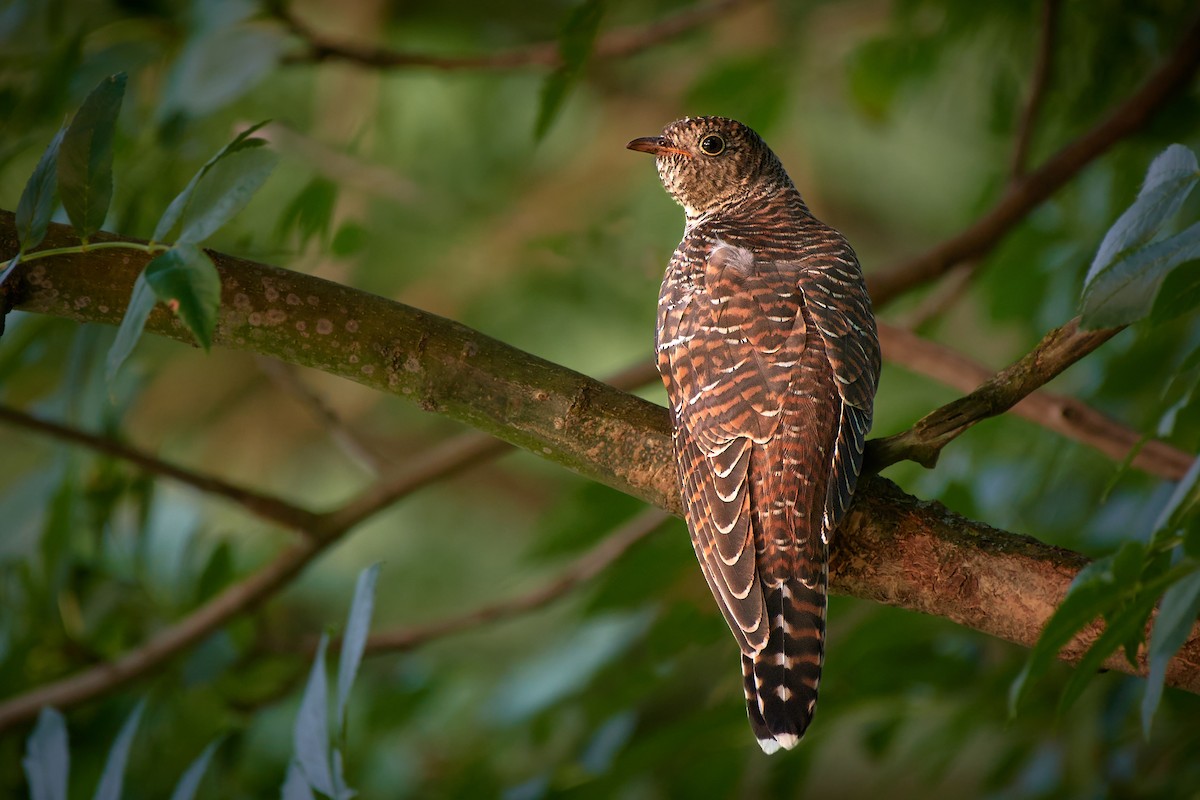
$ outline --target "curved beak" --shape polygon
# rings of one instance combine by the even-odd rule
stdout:
[[[690,153],[682,149],[669,145],[664,138],[660,136],[654,137],[645,137],[634,139],[627,144],[627,149],[648,153],[658,156],[670,153],[691,157]]]

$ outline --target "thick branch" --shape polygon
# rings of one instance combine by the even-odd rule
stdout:
[[[1039,389],[1017,402],[1011,409],[1015,414],[1094,448],[1115,460],[1122,461],[1137,449],[1131,464],[1138,469],[1175,481],[1183,478],[1193,461],[1192,455],[1159,440],[1143,440],[1139,434],[1075,398]],[[992,371],[967,356],[941,344],[920,337],[908,330],[879,321],[878,327],[885,359],[965,392],[971,392],[993,378]],[[875,442],[873,447],[882,447],[882,442]]]
[[[428,68],[446,71],[469,70],[502,70],[531,67],[557,68],[563,65],[558,41],[551,41],[491,54],[460,56],[444,56],[402,52],[390,48],[330,40],[322,36],[297,18],[289,9],[280,7],[276,13],[286,26],[305,43],[306,49],[285,59],[286,63],[302,63],[338,59],[377,69],[414,68]],[[593,49],[592,58],[599,59],[625,57],[649,48],[716,19],[739,6],[746,5],[755,0],[717,0],[709,4],[687,9],[673,16],[645,25],[614,30],[598,38]]]
[[[412,399],[424,408],[463,421],[599,481],[678,514],[680,509],[666,410],[574,372],[519,351],[454,322],[328,281],[214,253],[222,281],[222,306],[215,343],[316,368]],[[917,501],[880,477],[864,477],[855,508],[837,540],[833,585],[836,590],[942,616],[1027,646],[1032,644],[1085,558],[958,517],[938,504]],[[17,309],[115,325],[146,259],[139,253],[104,250],[42,260],[21,267],[6,286]],[[1168,669],[1168,683],[1200,693],[1200,637],[1194,635]],[[165,310],[157,309],[147,321],[147,330],[186,342],[191,338]],[[12,214],[0,211],[0,260],[17,251]],[[52,225],[45,247],[69,246],[74,241],[64,226]],[[1064,655],[1077,660],[1081,652],[1076,642]],[[1059,346],[1078,342],[1069,330]],[[1120,658],[1109,665],[1121,670]]]
[[[1188,84],[1200,63],[1200,21],[1199,17],[1185,32],[1172,55],[1139,90],[1088,132],[1063,148],[1039,168],[1015,181],[995,206],[963,231],[919,256],[868,275],[868,285],[876,307],[881,307],[899,295],[944,273],[963,260],[983,255],[1031,211],[1117,142],[1139,129],[1174,95]]]

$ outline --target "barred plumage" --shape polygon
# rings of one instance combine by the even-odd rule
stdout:
[[[737,121],[716,117],[683,118],[665,128],[661,136],[633,140],[628,148],[654,154],[663,185],[686,212],[686,232],[667,269],[660,294],[656,348],[671,407],[676,459],[689,530],[705,577],[741,649],[745,695],[752,729],[766,753],[795,746],[810,723],[816,702],[824,649],[829,537],[849,506],[860,470],[881,362],[874,319],[856,256],[842,235],[813,217],[778,160],[757,134]]]

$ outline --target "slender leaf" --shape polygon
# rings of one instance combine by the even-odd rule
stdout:
[[[1126,254],[1103,269],[1085,287],[1082,302],[1082,327],[1094,329],[1129,324],[1151,314],[1160,285],[1174,269],[1184,263],[1200,257],[1200,223],[1195,223],[1184,231],[1170,238],[1143,246]]]
[[[121,800],[124,776],[132,743],[146,705],[143,699],[128,716],[111,748],[98,786],[93,800]]]
[[[338,675],[338,690],[335,723],[340,731],[344,725],[346,705],[362,656],[369,632],[373,606],[375,588],[381,564],[375,563],[360,572],[356,585],[355,593],[342,642]]]
[[[69,125],[61,143],[57,165],[58,188],[62,203],[78,235],[85,240],[102,227],[111,201],[113,185],[112,169],[115,126],[126,84],[126,74],[119,73],[105,79],[90,93]]]
[[[201,753],[191,764],[177,783],[171,796],[170,800],[193,800],[195,795],[216,750],[222,742],[220,738],[209,743]]]
[[[1167,665],[1172,657],[1187,639],[1200,613],[1200,569],[1187,576],[1170,587],[1163,596],[1152,632],[1148,655],[1149,668],[1141,711],[1144,734],[1148,737],[1154,716],[1161,698]]]
[[[347,786],[344,774],[344,766],[342,754],[338,748],[334,748],[332,752],[334,795],[335,800],[351,800],[358,795],[357,791]]]
[[[1200,260],[1194,260],[1177,265],[1167,276],[1158,290],[1150,316],[1152,323],[1156,325],[1162,324],[1194,311],[1200,307]]]
[[[253,134],[267,124],[270,120],[264,120],[244,130],[206,162],[192,178],[184,189],[171,202],[156,226],[153,236],[154,241],[165,241],[175,227],[192,197],[198,184],[215,164],[230,154],[243,150],[265,145],[266,141],[259,138],[253,138]]]
[[[297,761],[293,760],[289,764],[285,782],[281,791],[281,800],[316,800]]]
[[[21,259],[21,253],[18,252],[8,263],[2,271],[0,271],[0,286],[2,286],[7,279],[13,272],[15,270]]]
[[[539,140],[545,136],[557,116],[566,97],[582,75],[583,69],[591,55],[595,39],[605,11],[606,0],[584,0],[568,14],[559,38],[559,50],[563,65],[551,73],[543,84],[535,130],[535,139]]]
[[[70,761],[68,735],[63,716],[54,708],[44,707],[40,713],[35,727],[26,744],[26,753],[22,762],[30,789],[29,800],[66,800]]]
[[[1139,593],[1136,598],[1122,607],[1107,620],[1104,630],[1087,651],[1079,662],[1064,689],[1059,701],[1060,713],[1069,708],[1095,676],[1105,660],[1127,640],[1144,630],[1146,621],[1160,593],[1160,587]]]
[[[119,369],[126,360],[140,339],[147,319],[156,302],[156,296],[146,279],[145,270],[136,279],[128,306],[113,342],[108,351],[106,366],[106,378],[111,386]]]
[[[1106,268],[1128,252],[1148,242],[1167,220],[1177,212],[1200,177],[1200,167],[1193,152],[1183,145],[1173,144],[1158,155],[1150,165],[1138,196],[1134,202],[1110,228],[1098,249],[1085,281],[1088,286]]]
[[[1010,714],[1015,714],[1030,684],[1045,674],[1061,650],[1083,626],[1115,607],[1118,598],[1114,589],[1113,556],[1096,561],[1081,570],[1072,583],[1065,598],[1046,624],[1037,642],[1031,650],[1025,665],[1010,688],[1009,701]]]
[[[57,163],[59,150],[67,129],[65,125],[59,130],[45,150],[25,186],[17,206],[15,220],[21,252],[26,252],[37,246],[44,238],[52,215],[57,194]]]
[[[1179,528],[1185,518],[1195,511],[1200,501],[1200,456],[1193,460],[1191,467],[1179,482],[1158,517],[1155,526],[1156,532]]]
[[[186,243],[199,243],[205,240],[245,207],[273,170],[278,160],[277,154],[260,147],[240,149],[230,153],[213,164],[197,185],[182,214],[181,222],[182,228],[177,242]]]
[[[197,246],[187,243],[180,243],[150,262],[145,269],[146,279],[157,297],[175,313],[206,351],[210,349],[220,306],[220,277],[211,259]]]
[[[320,640],[317,652],[293,730],[294,758],[309,786],[329,796],[334,796],[330,766],[330,758],[327,722],[327,687],[325,669],[325,653],[329,638],[323,634]]]

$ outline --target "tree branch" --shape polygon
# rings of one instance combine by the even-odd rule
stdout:
[[[1029,96],[1021,115],[1013,151],[1010,171],[1013,180],[1019,180],[1026,172],[1029,150],[1037,120],[1053,68],[1054,52],[1057,41],[1061,0],[1043,0],[1040,19],[1041,33]]]
[[[940,243],[923,254],[868,275],[868,287],[876,307],[880,308],[901,294],[943,274],[961,261],[983,255],[1031,211],[1117,142],[1139,129],[1173,96],[1187,85],[1200,65],[1200,17],[1185,32],[1172,55],[1147,81],[1140,89],[1089,131],[1063,148],[1036,170],[1013,182],[995,206],[960,233]]]
[[[199,490],[231,501],[262,518],[301,532],[311,529],[318,518],[313,512],[279,498],[236,485],[214,476],[207,475],[177,466],[118,441],[40,418],[0,404],[0,422],[38,432],[66,442],[81,445],[100,453],[129,462],[150,473],[175,480]]]
[[[457,323],[318,278],[212,252],[222,280],[222,303],[214,343],[320,369],[413,400],[424,408],[470,424],[587,476],[677,514],[680,510],[666,409],[505,345]],[[939,504],[915,500],[878,476],[863,478],[854,508],[836,540],[833,571],[834,590],[945,617],[1020,644],[1031,645],[1086,558],[958,517]],[[94,250],[83,255],[48,258],[20,266],[6,287],[17,309],[116,325],[147,257],[134,251]],[[29,718],[43,702],[63,706],[93,697],[107,686],[107,664],[0,705],[0,725]],[[1195,633],[1168,669],[1167,683],[1200,693],[1200,636]],[[173,626],[168,648],[157,639],[120,660],[119,678],[128,681],[151,654],[154,665],[216,627],[211,625],[182,645]],[[210,621],[215,608],[231,613],[230,593],[248,591],[267,596],[260,587],[277,579],[256,574],[195,612]],[[187,343],[192,337],[165,309],[157,308],[147,320],[147,330]],[[271,574],[295,574],[333,534],[323,529],[320,544],[302,543]],[[17,252],[17,239],[12,213],[0,211],[0,260]],[[75,243],[65,226],[51,225],[44,245],[49,249]],[[1042,349],[1049,357],[1081,341],[1065,328],[1055,346]],[[1080,658],[1087,631],[1063,652],[1068,661]],[[1013,379],[1040,385],[1037,362]],[[1131,669],[1120,657],[1107,662],[1113,669]],[[351,524],[343,518],[327,522],[334,528]]]
[[[1077,318],[1047,334],[1032,351],[1013,364],[988,379],[971,393],[928,414],[907,431],[870,442],[863,469],[877,472],[901,460],[912,460],[927,467],[933,467],[945,446],[979,421],[1005,412],[1074,363],[1094,350],[1123,329],[1115,328],[1092,331],[1080,331]]]
[[[414,649],[436,639],[540,608],[561,597],[583,583],[592,579],[620,558],[634,546],[662,526],[670,516],[658,509],[652,508],[639,514],[605,538],[547,583],[525,594],[493,603],[440,621],[371,634],[367,641],[366,653],[377,654]]]
[[[444,56],[402,52],[390,48],[336,41],[323,37],[299,19],[281,3],[274,13],[288,29],[305,43],[305,51],[284,58],[284,63],[309,63],[338,59],[377,69],[428,68],[446,71],[471,70],[504,70],[531,67],[558,68],[564,64],[557,41],[545,42],[492,54],[461,56]],[[718,0],[707,5],[697,6],[644,26],[629,27],[612,31],[598,38],[592,52],[593,59],[622,58],[649,48],[716,19],[738,7],[748,5],[756,0]]]
[[[1174,481],[1181,480],[1192,464],[1193,456],[1162,441],[1144,440],[1137,432],[1115,421],[1076,398],[1038,389],[1017,402],[1012,408],[1013,413],[1044,427],[1093,447],[1116,461],[1122,461],[1137,449],[1131,465],[1141,470]],[[943,345],[923,338],[908,330],[880,321],[878,327],[885,360],[969,393],[993,378],[991,370],[963,354]]]

